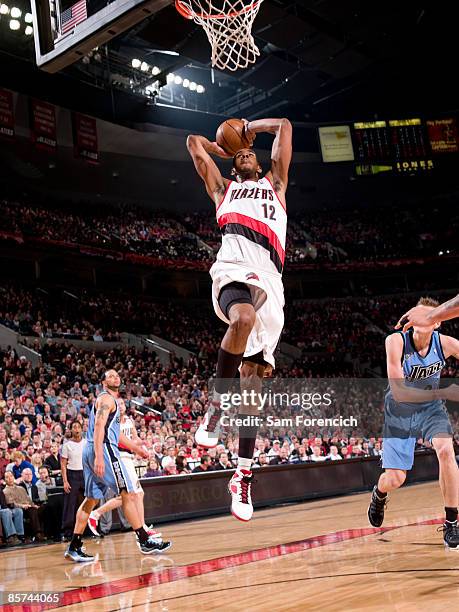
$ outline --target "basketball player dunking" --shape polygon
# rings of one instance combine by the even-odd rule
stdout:
[[[120,408],[118,397],[121,380],[116,370],[108,370],[104,375],[102,382],[103,388],[90,412],[86,446],[83,452],[83,465],[85,484],[85,497],[77,513],[73,537],[64,555],[76,562],[91,562],[95,560],[94,556],[86,554],[82,547],[82,537],[91,512],[105,495],[109,488],[121,496],[123,509],[126,517],[136,533],[138,545],[142,553],[147,554],[168,549],[171,543],[159,540],[149,534],[144,528],[137,509],[135,488],[130,476],[120,459],[118,446],[120,442],[123,446],[144,457],[149,457],[147,453],[138,442],[133,442],[120,432]]]
[[[445,547],[459,550],[458,506],[459,502],[459,470],[456,462],[452,437],[452,430],[443,399],[457,399],[457,385],[444,388],[439,387],[441,372],[447,358],[453,356],[459,360],[459,340],[437,332],[438,322],[424,327],[416,325],[410,330],[389,335],[386,340],[387,368],[390,387],[386,394],[384,412],[384,433],[382,463],[384,471],[373,491],[368,513],[370,523],[377,528],[383,524],[387,493],[402,486],[406,478],[406,472],[413,467],[416,440],[420,437],[432,443],[439,462],[440,484],[444,500],[446,518],[443,528]],[[420,298],[417,307],[433,311],[439,303],[429,298]]]
[[[213,283],[212,294],[215,313],[229,326],[219,349],[214,393],[203,422],[194,436],[197,444],[209,448],[217,445],[221,414],[220,396],[228,392],[230,383],[240,367],[241,389],[259,389],[264,376],[270,373],[275,365],[273,354],[279,340],[284,321],[283,309],[284,301],[282,274],[284,261],[287,218],[285,196],[292,153],[292,128],[288,119],[262,119],[250,122],[244,120],[244,137],[251,146],[257,133],[266,132],[274,135],[271,157],[271,168],[263,177],[261,167],[252,148],[241,148],[233,157],[233,180],[224,179],[210,154],[226,158],[231,157],[215,143],[201,136],[192,135],[187,138],[187,146],[199,175],[203,179],[208,194],[215,204],[217,222],[222,232],[222,244],[210,273]],[[229,484],[229,491],[232,497],[231,511],[238,520],[249,521],[253,512],[251,496],[252,464],[257,428],[252,426],[239,427],[239,454],[237,469]],[[257,414],[255,406],[245,406],[240,409],[241,415]]]

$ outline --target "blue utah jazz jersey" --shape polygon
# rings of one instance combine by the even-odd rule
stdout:
[[[402,333],[404,345],[402,361],[404,376],[407,383],[413,386],[424,389],[431,388],[438,388],[441,371],[445,365],[445,360],[441,344],[440,335],[438,331],[433,331],[428,351],[424,358],[416,351],[414,342],[412,328],[409,331]]]
[[[108,443],[112,445],[118,446],[120,430],[120,410],[118,401],[114,398],[115,400],[116,410],[110,413],[105,426],[104,443]],[[90,411],[89,418],[89,424],[87,434],[87,442],[92,443],[94,442],[94,432],[96,409],[95,403]],[[99,394],[98,398],[105,394],[110,395],[107,391],[103,391]]]
[[[423,358],[416,350],[413,337],[413,330],[411,329],[406,332],[400,332],[403,338],[402,367],[406,385],[420,389],[428,390],[438,388],[442,370],[446,362],[442,348],[439,331],[433,331],[428,351]],[[442,402],[439,400],[417,403],[403,403],[419,409],[431,406],[435,403]],[[386,397],[393,399],[392,394],[389,387]]]

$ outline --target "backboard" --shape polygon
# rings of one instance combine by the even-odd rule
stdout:
[[[36,65],[47,72],[54,73],[77,61],[96,47],[106,42],[172,3],[173,0],[31,0],[35,42]]]

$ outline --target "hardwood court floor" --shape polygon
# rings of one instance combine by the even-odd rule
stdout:
[[[437,611],[457,608],[459,600],[459,552],[444,550],[441,533],[436,533],[442,511],[442,501],[437,483],[429,483],[403,489],[392,494],[383,528],[376,529],[369,526],[366,515],[369,493],[257,511],[249,524],[238,522],[231,515],[161,526],[164,536],[173,539],[173,547],[162,556],[144,556],[137,550],[132,533],[112,535],[101,541],[86,540],[88,552],[98,553],[99,559],[95,564],[75,564],[63,559],[64,543],[26,549],[14,549],[0,554],[0,581],[6,591],[37,590],[63,593],[58,609],[74,612],[220,610],[240,612],[313,609],[332,611],[358,610]],[[57,609],[53,606],[5,607],[5,611]]]

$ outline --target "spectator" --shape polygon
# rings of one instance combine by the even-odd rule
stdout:
[[[48,489],[55,488],[56,484],[54,478],[50,477],[49,472],[47,466],[43,466],[39,468],[39,479],[36,484],[39,499],[42,503],[47,501],[48,494],[47,493]]]
[[[253,467],[265,467],[269,466],[269,463],[268,458],[265,452],[260,452],[257,457],[256,461],[253,465]]]
[[[22,473],[25,468],[31,468],[33,476],[32,481],[34,485],[38,477],[34,474],[34,468],[32,464],[24,458],[24,454],[20,451],[13,451],[12,457],[14,464],[12,469],[16,482],[17,483],[21,482],[21,477]]]
[[[176,458],[176,462],[177,472],[179,474],[188,474],[192,471],[188,469],[187,462],[188,461],[186,456],[182,455],[178,455]]]
[[[272,442],[272,448],[270,449],[268,453],[268,457],[270,460],[275,457],[280,455],[280,450],[281,448],[280,441],[276,439]]]
[[[15,484],[13,472],[7,471],[5,474],[6,487],[5,485],[4,493],[7,503],[10,508],[21,508],[23,511],[24,517],[28,517],[30,521],[32,529],[32,538],[43,542],[45,538],[43,534],[38,514],[38,506],[32,502],[24,487]],[[33,476],[32,472],[29,476]],[[32,484],[32,477],[30,481]]]
[[[41,454],[37,453],[34,453],[31,458],[31,462],[33,467],[33,472],[37,479],[39,478],[39,469],[43,464],[43,460]]]
[[[7,450],[5,449],[0,448],[0,482],[2,482],[3,481],[6,468],[10,463],[10,462]]]
[[[215,470],[222,470],[233,469],[233,467],[230,461],[226,452],[221,452],[218,457],[218,460],[214,467]]]
[[[6,498],[2,489],[0,489],[0,517],[6,541],[8,545],[15,545],[24,542],[23,510],[18,507],[14,507],[14,504],[8,504]]]
[[[200,465],[199,465],[192,470],[193,473],[204,473],[208,471],[212,471],[211,458],[208,454],[202,456],[201,459]]]
[[[148,478],[157,477],[162,475],[162,473],[159,469],[158,460],[154,457],[153,457],[149,459],[147,469],[143,476],[144,478]]]
[[[315,462],[322,462],[326,460],[325,456],[321,454],[322,450],[320,445],[319,447],[317,444],[313,446],[313,452],[311,456],[310,457],[310,461]]]
[[[270,465],[284,465],[289,463],[289,452],[287,448],[283,447],[280,450],[279,455],[274,455],[270,461]]]
[[[61,467],[59,455],[59,446],[57,442],[53,441],[50,448],[50,455],[47,456],[44,462],[44,464],[49,470],[51,476],[55,477],[61,475]]]
[[[201,464],[201,460],[199,454],[199,450],[196,448],[192,448],[190,454],[190,456],[188,460],[188,466],[191,471],[192,471]]]
[[[296,452],[292,453],[289,459],[290,463],[297,464],[309,461],[309,456],[306,451],[305,446],[301,443],[296,450]]]
[[[171,475],[176,475],[177,473],[176,463],[174,458],[170,457],[166,457],[163,461],[163,474],[164,476]]]
[[[336,445],[331,445],[329,454],[327,457],[327,459],[332,461],[341,460],[343,459],[341,455],[339,454],[338,449]]]
[[[347,446],[343,446],[341,450],[341,454],[343,458],[344,459],[351,459],[352,457],[352,456]]]
[[[40,502],[37,485],[33,483],[33,470],[29,468],[24,468],[22,475],[22,480],[19,486],[21,486],[26,490],[27,494],[30,499],[32,503],[38,506]]]

